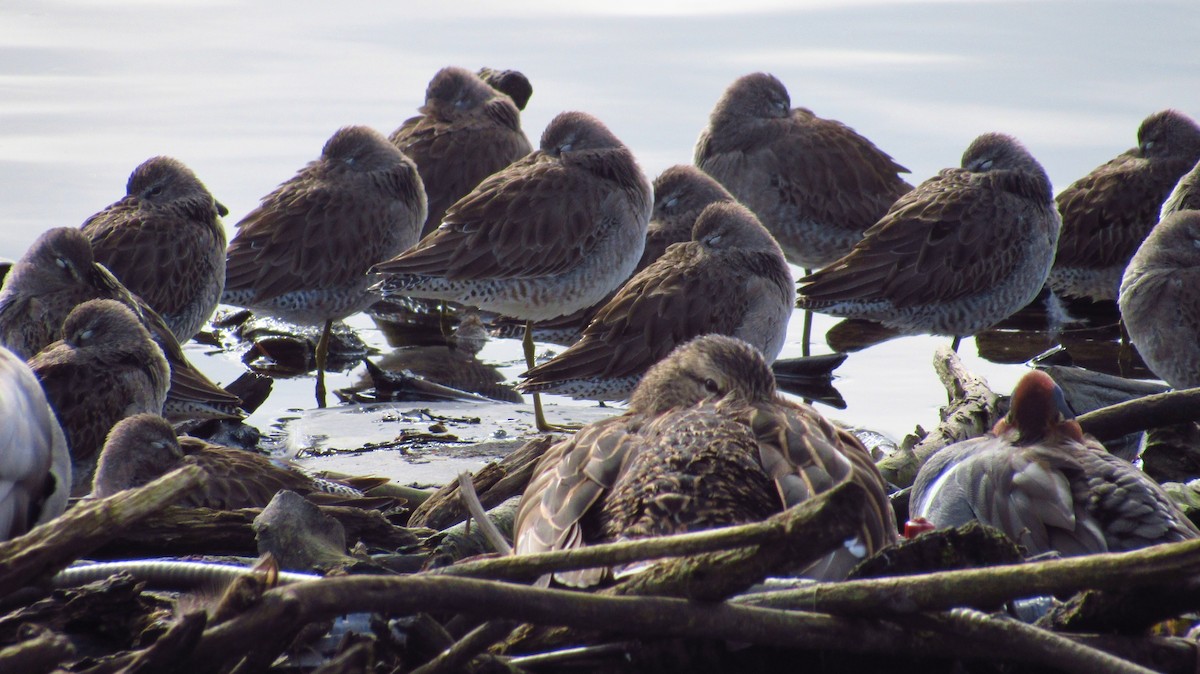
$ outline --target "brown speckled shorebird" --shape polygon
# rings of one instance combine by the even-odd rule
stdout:
[[[726,90],[711,113],[708,127],[702,132],[695,149],[695,164],[723,184],[738,200],[755,212],[779,243],[789,261],[807,269],[821,268],[844,255],[911,185],[897,175],[909,172],[867,139],[840,122],[820,118],[806,108],[791,108],[789,94],[780,80],[763,72],[737,78]]]
[[[1184,210],[1200,210],[1200,160],[1195,166],[1179,180],[1169,196],[1164,202],[1160,214],[1160,220],[1173,213]]]
[[[742,523],[782,510],[850,479],[864,486],[870,496],[859,536],[801,574],[824,579],[842,579],[854,563],[898,538],[885,483],[860,442],[849,433],[838,429],[808,406],[787,401],[776,394],[774,379],[764,359],[752,346],[731,337],[707,335],[680,347],[649,371],[633,395],[627,413],[586,426],[574,436],[553,446],[541,459],[521,500],[513,529],[517,554],[579,547],[598,542]],[[568,585],[589,586],[609,576],[609,569],[554,574],[556,579]]]
[[[957,337],[971,335],[998,322],[1028,304],[1041,289],[1051,266],[1061,223],[1053,202],[1050,182],[1042,166],[1014,137],[990,132],[975,139],[962,156],[962,169],[945,169],[900,199],[845,257],[800,281],[798,306],[836,316],[873,320],[904,334],[939,334]]]
[[[340,128],[325,144],[321,156],[261,200],[262,204],[237,223],[237,232],[228,249],[226,283],[222,301],[302,324],[325,325],[316,350],[316,395],[318,407],[325,404],[324,369],[332,323],[365,309],[375,299],[366,291],[371,281],[367,274],[371,266],[404,251],[416,242],[427,212],[425,193],[415,165],[381,134],[362,125]]]
[[[1161,206],[1181,177],[1195,166],[1200,157],[1200,127],[1192,119],[1173,109],[1150,114],[1138,129],[1138,145],[1097,168],[1062,191],[1056,199],[1063,225],[1056,258],[1048,280],[1049,287],[1059,295],[1100,300],[1116,300],[1123,271],[1135,251],[1159,218]]]
[[[447,209],[487,177],[534,151],[521,127],[521,112],[509,96],[489,85],[473,73],[462,68],[446,67],[434,74],[425,92],[425,103],[419,110],[420,114],[408,119],[387,138],[416,163],[430,206],[421,237],[438,228]]]
[[[923,465],[914,484],[910,504],[910,516],[926,518],[938,527],[958,526],[974,519],[998,528],[1035,555],[1053,550],[1063,555],[1073,555],[1124,551],[1200,536],[1200,532],[1153,480],[1124,460],[1111,456],[1096,439],[1084,434],[1066,406],[1061,391],[1048,375],[1036,370],[1026,374],[1015,387],[1009,414],[996,425],[991,436],[959,442],[940,451]]]
[[[1150,370],[1174,388],[1188,388],[1200,386],[1200,230],[1200,210],[1183,210],[1167,216],[1153,228],[1129,262],[1120,285],[1119,304],[1122,320],[1134,345]]]
[[[7,349],[0,347],[0,418],[5,419],[0,429],[0,542],[24,534],[35,526],[58,516],[65,510],[71,487],[71,472],[70,457],[63,432],[36,377],[24,361]]]
[[[196,334],[212,314],[219,300],[225,280],[225,250],[227,243],[221,217],[228,211],[216,201],[191,170],[175,159],[160,156],[149,159],[134,170],[128,181],[126,196],[88,219],[80,228],[91,242],[96,261],[104,265],[132,292],[141,298],[161,316],[180,343],[187,342]]]
[[[782,348],[795,298],[794,283],[787,263],[777,243],[752,212],[735,202],[721,202],[708,205],[695,221],[690,242],[672,245],[663,256],[629,280],[584,330],[582,339],[553,359],[526,372],[520,388],[525,392],[549,392],[596,400],[623,400],[629,397],[645,372],[679,345],[708,333],[731,335],[750,343],[772,363]]]
[[[125,489],[141,486],[183,465],[198,465],[206,476],[201,486],[178,500],[177,505],[220,509],[261,508],[266,506],[279,490],[285,489],[304,495],[325,494],[331,499],[352,500],[363,497],[361,492],[347,485],[315,478],[287,464],[253,452],[214,444],[187,436],[177,437],[169,422],[155,414],[137,414],[126,418],[113,426],[106,439],[92,483],[91,497],[107,497]]]
[[[0,293],[0,342],[26,360],[61,337],[61,326],[72,309],[85,301],[93,299],[112,299],[122,302],[137,315],[166,356],[171,369],[171,384],[166,404],[166,415],[174,421],[214,418],[241,418],[240,399],[215,384],[190,363],[175,337],[162,318],[139,298],[128,291],[107,269],[95,262],[91,245],[80,230],[72,228],[56,228],[43,233],[9,272]]]
[[[105,437],[112,426],[127,416],[145,412],[161,414],[171,375],[165,357],[133,312],[116,300],[90,300],[73,309],[62,324],[63,339],[50,345],[29,360],[29,365],[39,380],[66,436],[72,463],[72,495],[87,493]]]
[[[728,191],[711,177],[691,165],[675,165],[663,171],[653,182],[654,204],[647,230],[644,252],[634,271],[635,275],[657,260],[671,244],[690,241],[696,218],[710,203],[735,201]],[[616,294],[616,289],[600,302],[566,316],[534,324],[534,339],[569,346],[579,340],[583,331],[595,316]],[[525,324],[501,320],[496,323],[497,336],[523,338]]]
[[[462,68],[448,67],[438,71],[428,85],[424,105],[418,110],[421,114],[407,120],[388,137],[416,164],[428,197],[428,214],[422,230],[423,237],[439,226],[447,208],[474,189],[481,181],[532,151],[532,146],[520,127],[520,111],[509,97],[486,83],[478,76]]]
[[[386,277],[377,287],[385,297],[394,295],[453,301],[533,322],[565,315],[598,302],[631,275],[643,251],[652,204],[652,189],[630,152],[598,119],[581,112],[564,112],[551,121],[541,138],[540,149],[484,180],[475,190],[449,208],[441,226],[406,253],[374,267]],[[535,416],[538,429],[548,429],[539,398],[535,394]],[[527,330],[524,343],[527,365],[533,366],[532,330]]]

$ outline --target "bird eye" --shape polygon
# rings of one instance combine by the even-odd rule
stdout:
[[[722,238],[722,234],[714,234],[705,238],[704,241],[708,246],[714,246],[720,242]]]
[[[1142,145],[1143,151],[1148,151],[1153,148],[1155,144],[1153,140],[1146,140]]]
[[[673,209],[677,205],[678,201],[678,197],[671,197],[664,202],[663,207],[666,209]]]
[[[154,185],[148,190],[147,195],[149,197],[157,197],[162,193],[163,189],[162,185]]]
[[[63,269],[69,269],[69,264],[64,258],[58,257],[54,260],[56,265]]]
[[[573,144],[569,142],[560,145],[558,149],[560,153],[564,152],[568,152],[572,150]]]
[[[90,340],[94,335],[94,329],[88,328],[78,333],[76,341],[81,343]]]
[[[705,380],[704,385],[706,391],[712,394],[720,393],[720,388],[718,384],[715,380],[709,378]]]
[[[992,159],[988,159],[979,163],[978,170],[982,171],[986,171],[991,169],[994,163]]]

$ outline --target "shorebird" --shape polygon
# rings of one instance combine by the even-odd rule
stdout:
[[[708,127],[699,135],[694,154],[695,164],[721,182],[738,200],[751,209],[778,241],[788,260],[810,274],[848,253],[899,197],[913,189],[899,174],[910,172],[869,140],[839,121],[824,119],[805,108],[792,108],[787,88],[774,76],[760,72],[740,77],[728,87],[712,111]],[[801,352],[808,357],[812,322],[811,311],[805,310]]]
[[[23,535],[35,526],[58,516],[65,510],[71,487],[71,472],[70,457],[64,435],[36,377],[24,361],[7,349],[0,347],[0,417],[5,420],[0,429],[0,542]]]
[[[676,347],[696,337],[712,333],[730,335],[748,342],[762,353],[769,363],[775,360],[783,345],[795,297],[793,277],[777,243],[750,210],[735,202],[719,202],[708,205],[696,219],[689,242],[672,245],[663,256],[629,280],[586,327],[580,340],[555,358],[524,373],[520,389],[525,392],[548,392],[599,400],[623,400],[629,397],[646,371]]]
[[[663,171],[653,182],[654,205],[648,226],[643,254],[634,271],[634,276],[657,260],[671,244],[690,241],[696,218],[710,203],[735,201],[731,194],[710,176],[690,165],[675,165]],[[580,339],[583,331],[600,310],[616,295],[618,288],[594,305],[565,316],[536,323],[533,327],[535,339],[570,346]],[[498,337],[524,337],[524,321],[518,323],[501,319],[493,323]]]
[[[475,73],[479,77],[493,88],[509,96],[518,109],[523,111],[532,95],[532,86],[527,77],[519,71],[513,70],[499,70],[488,67],[483,67]]]
[[[364,309],[375,299],[368,293],[368,268],[409,248],[417,240],[428,209],[421,180],[414,163],[378,132],[363,126],[349,126],[338,130],[325,144],[321,156],[263,198],[261,204],[236,225],[238,231],[228,248],[226,286],[221,300],[296,323],[325,325],[316,349],[316,397],[318,406],[325,406],[324,370],[332,323]]]
[[[203,469],[205,479],[201,486],[181,498],[176,505],[220,509],[261,508],[266,506],[277,492],[284,489],[325,501],[338,500],[349,503],[363,498],[362,492],[354,487],[338,482],[315,478],[286,463],[250,451],[218,445],[193,437],[177,437],[169,422],[157,415],[144,413],[127,417],[112,427],[106,438],[91,485],[93,498],[107,497],[125,489],[141,486],[183,465],[196,465]],[[376,478],[365,478],[367,484],[382,482]]]
[[[175,159],[160,156],[151,158],[137,167],[128,180],[126,196],[86,220],[81,228],[91,243],[96,261],[104,265],[132,292],[142,299],[160,315],[180,343],[189,341],[210,317],[218,302],[224,285],[226,236],[221,218],[228,210],[216,201],[191,170]]]
[[[384,296],[406,296],[453,301],[533,322],[563,316],[598,302],[630,275],[641,256],[652,205],[651,187],[630,152],[598,119],[581,112],[564,112],[551,121],[541,139],[539,149],[486,179],[469,194],[448,209],[441,226],[408,251],[373,268],[385,278],[375,287]],[[533,366],[532,330],[526,329],[524,344],[527,365]],[[533,396],[538,429],[548,429],[538,396]]]
[[[517,554],[579,547],[598,542],[740,523],[783,510],[850,479],[864,486],[870,495],[860,531],[853,541],[801,573],[823,579],[843,578],[853,563],[896,540],[897,533],[884,482],[859,440],[837,428],[810,407],[785,400],[777,394],[771,371],[758,351],[739,339],[709,334],[683,345],[652,368],[636,390],[625,414],[588,425],[572,437],[551,447],[539,462],[520,503],[513,528]],[[606,568],[555,574],[556,579],[568,585],[591,586],[610,574]]]
[[[695,164],[724,185],[742,203],[752,210],[778,241],[789,261],[807,269],[821,268],[848,253],[866,229],[874,224],[898,198],[913,188],[898,175],[909,171],[845,124],[816,116],[810,109],[791,108],[789,93],[780,80],[767,73],[755,73],[739,78],[728,87],[712,111],[708,127],[701,134],[695,149]]]
[[[1161,207],[1182,176],[1195,166],[1200,157],[1200,127],[1192,119],[1175,110],[1164,110],[1148,116],[1138,129],[1138,145],[1097,168],[1062,191],[1056,199],[1063,224],[1055,261],[1048,280],[1049,287],[1058,295],[1096,300],[1115,300],[1125,267],[1143,239],[1158,220]]]
[[[800,280],[798,306],[841,317],[873,320],[902,334],[937,334],[958,337],[971,335],[998,322],[1028,304],[1042,288],[1052,263],[1061,222],[1054,206],[1050,182],[1042,166],[1014,137],[990,132],[976,138],[962,155],[962,168],[945,169],[898,200],[847,256]]]
[[[1034,370],[1024,375],[1015,388],[1008,415],[996,424],[991,436],[963,441],[941,450],[922,466],[911,493],[910,516],[926,518],[938,527],[958,526],[974,519],[999,528],[1033,555],[1051,551],[1071,555],[1124,551],[1200,536],[1200,532],[1153,480],[1127,462],[1109,454],[1097,440],[1084,434],[1072,417],[1059,388],[1047,374]]]
[[[1194,167],[1180,179],[1163,204],[1159,216],[1160,220],[1177,211],[1186,210],[1200,210],[1200,160]]]
[[[1200,210],[1183,210],[1168,215],[1154,227],[1130,260],[1121,282],[1118,302],[1123,322],[1134,345],[1150,370],[1174,388],[1188,388],[1200,386],[1200,291]]]
[[[520,127],[520,111],[508,95],[491,86],[478,76],[462,68],[446,67],[437,72],[428,85],[424,104],[419,110],[420,114],[407,120],[389,136],[389,140],[417,165],[428,199],[428,212],[421,235],[427,235],[439,226],[447,208],[467,194],[484,179],[532,151],[532,146]]]
[[[9,272],[0,291],[0,343],[26,360],[61,337],[61,326],[73,308],[90,299],[114,299],[125,305],[140,319],[164,353],[171,368],[171,382],[165,412],[174,421],[215,418],[241,418],[239,398],[215,384],[190,363],[175,337],[162,318],[142,300],[128,291],[106,268],[95,262],[91,246],[86,236],[78,229],[64,227],[48,230],[37,239]]]
[[[40,382],[65,434],[70,451],[72,468],[72,495],[83,495],[89,488],[99,454],[108,431],[121,419],[144,411],[161,415],[169,384],[170,370],[161,350],[132,311],[116,300],[88,300],[72,310],[62,325],[63,339],[48,346],[27,362]]]

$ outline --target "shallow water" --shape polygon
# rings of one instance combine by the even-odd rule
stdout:
[[[602,7],[572,8],[542,0],[455,3],[455,8],[355,2],[230,3],[75,2],[20,0],[0,5],[0,150],[0,256],[16,259],[39,233],[53,226],[73,226],[122,195],[129,171],[150,156],[167,153],[189,165],[230,210],[229,229],[271,189],[318,155],[325,140],[340,125],[364,123],[389,133],[420,106],[428,79],[441,66],[518,68],[532,80],[535,92],[522,122],[534,140],[554,114],[580,108],[601,117],[633,150],[651,178],[671,164],[690,162],[692,145],[717,97],[734,77],[756,70],[770,70],[788,86],[794,103],[854,126],[912,170],[913,183],[954,164],[973,136],[992,129],[1015,134],[1040,158],[1059,189],[1134,143],[1137,125],[1148,113],[1170,106],[1200,117],[1199,5],[1194,2],[791,2],[759,0],[730,13],[731,3],[609,2]],[[831,415],[900,437],[918,423],[931,427],[945,396],[929,365],[939,338],[905,338],[853,355],[838,373],[849,409]],[[253,421],[261,426],[312,406],[311,379],[283,381]],[[243,368],[234,358],[191,345],[188,353],[219,382],[230,382]],[[998,391],[1010,388],[1022,370],[981,362],[968,341],[961,350]],[[521,370],[516,343],[491,342],[482,354],[512,376]],[[384,472],[407,479],[410,464],[362,455]],[[304,426],[321,423],[333,436],[353,431],[316,417]],[[798,355],[798,318],[783,356]],[[363,316],[356,318],[368,342],[382,343]],[[568,405],[571,416],[605,414],[605,410]],[[293,448],[313,435],[296,429]],[[355,375],[340,375],[330,386],[347,384]],[[818,318],[818,335],[833,323]]]

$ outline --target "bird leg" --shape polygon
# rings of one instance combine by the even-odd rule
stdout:
[[[527,321],[522,342],[527,368],[532,369],[535,365],[535,349],[532,336],[532,321]],[[546,422],[540,397],[540,393],[532,393],[535,415],[535,420],[536,426],[539,431],[544,432],[552,430],[551,426]]]
[[[802,336],[801,342],[802,356],[808,358],[811,354],[810,346],[813,318],[811,309],[804,309]],[[806,276],[810,276],[814,271],[806,268],[804,270]]]
[[[325,386],[325,368],[331,335],[333,320],[331,319],[325,322],[324,328],[316,347],[316,399],[318,408],[325,408],[326,389]]]
[[[963,336],[957,335],[952,339],[951,350],[955,353],[957,353],[960,344]]]
[[[539,393],[532,393],[534,406],[536,427],[539,432],[569,432],[578,430],[579,426],[561,425],[551,425],[546,421]],[[525,357],[528,369],[532,369],[535,364],[535,350],[533,339],[532,321],[527,321],[522,342]]]

